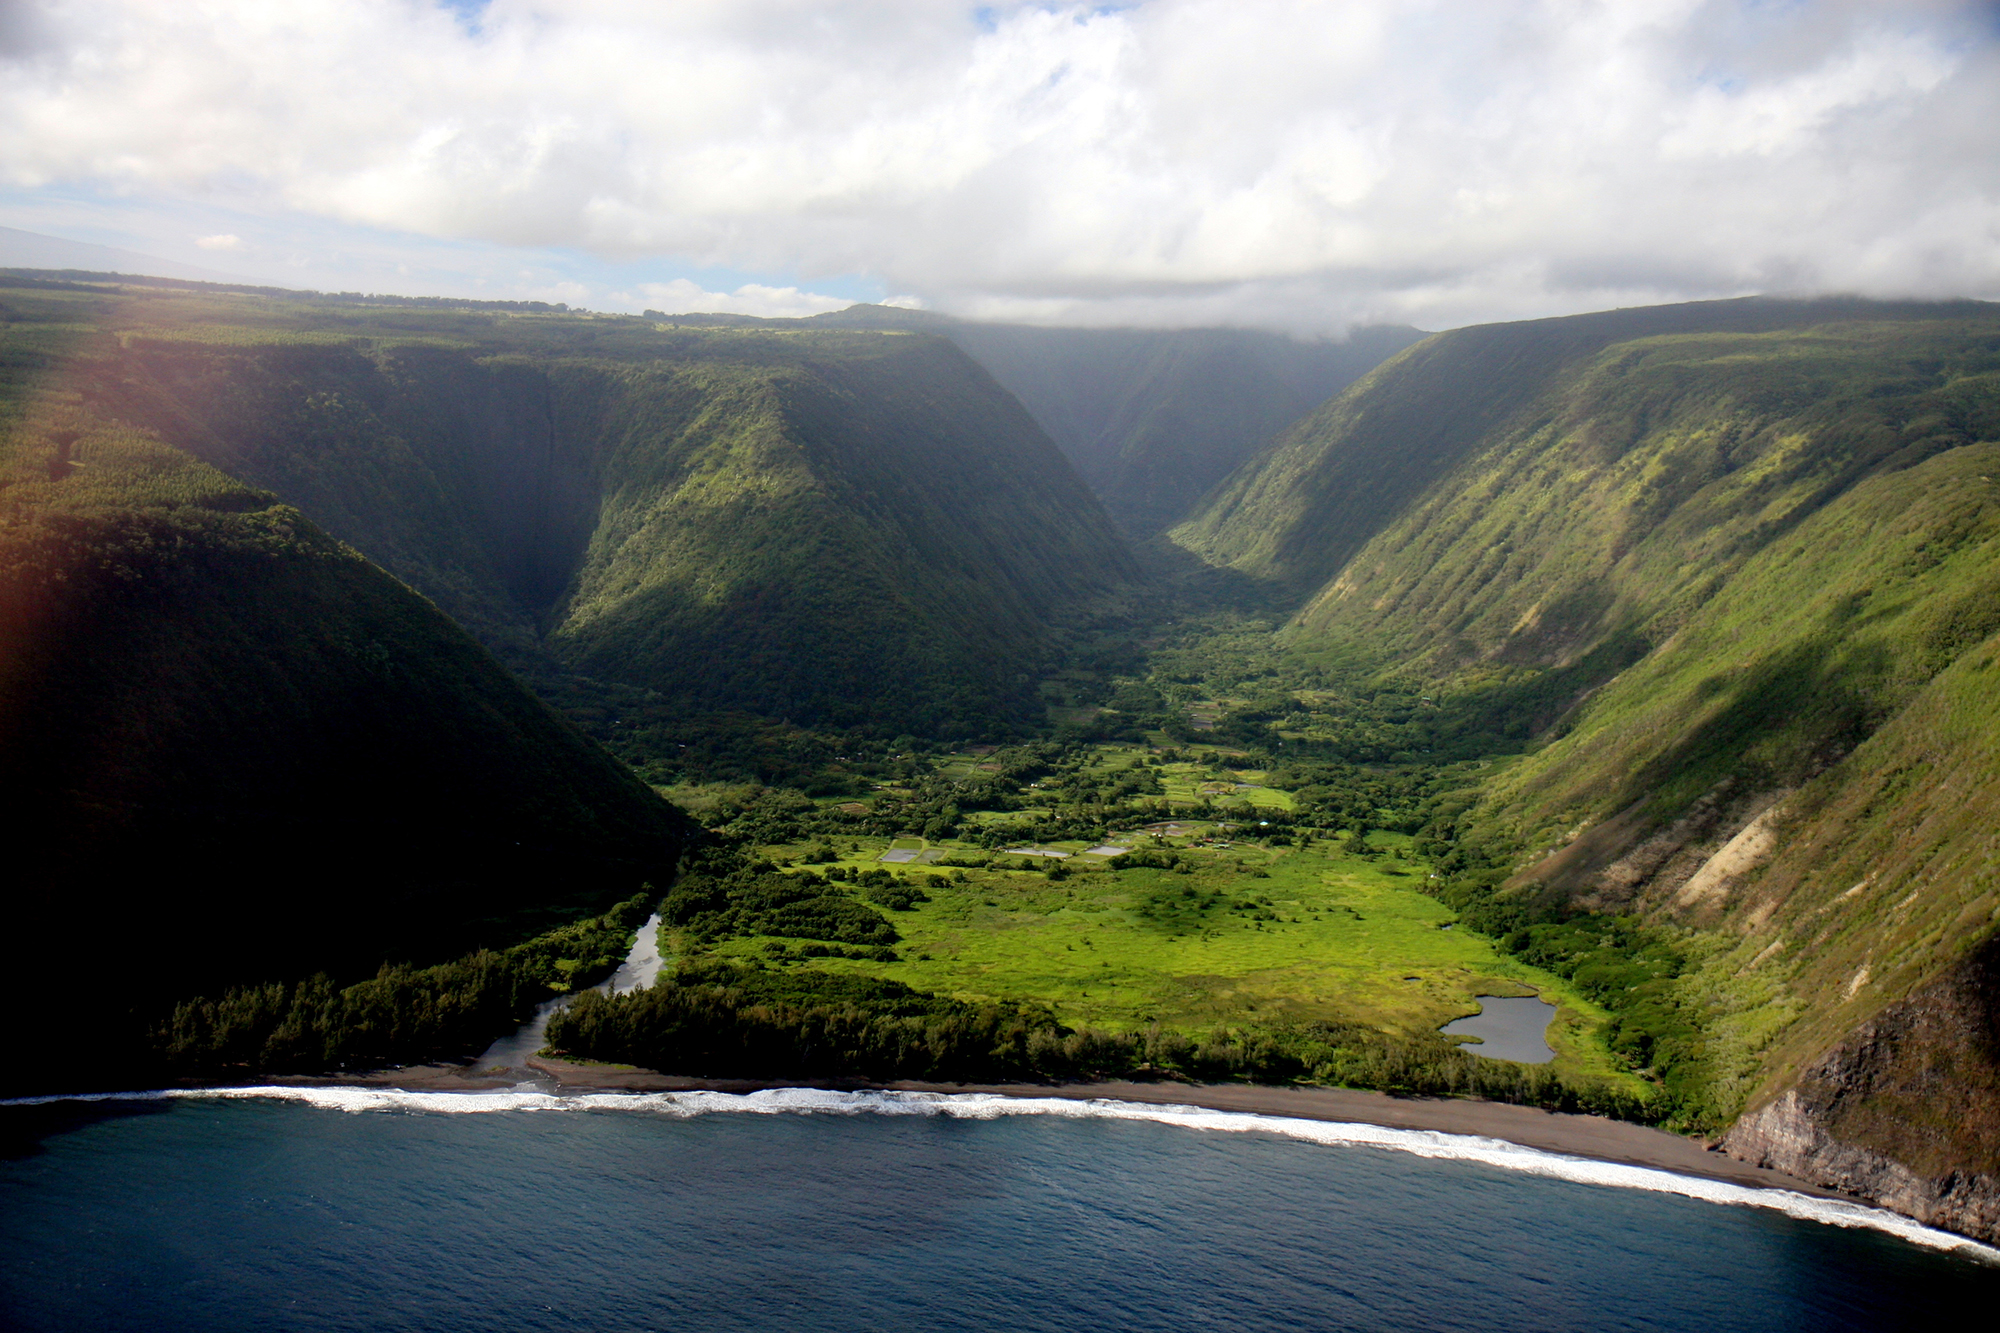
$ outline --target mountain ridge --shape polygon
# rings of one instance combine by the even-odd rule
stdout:
[[[586,673],[657,691],[673,705],[741,709],[823,725],[988,731],[1037,710],[1030,686],[1066,629],[1121,605],[1140,575],[1097,503],[1019,405],[950,343],[910,333],[724,327],[680,330],[643,321],[394,310],[357,314],[269,302],[218,308],[201,296],[166,292],[120,306],[118,344],[96,342],[89,389],[122,418],[153,427],[216,465],[284,496],[422,590],[522,670]],[[885,678],[909,684],[893,697],[874,689]]]
[[[885,307],[860,306],[812,317],[813,324],[914,328],[937,333],[960,346],[1017,397],[1070,459],[1124,530],[1136,539],[1149,538],[1175,524],[1230,472],[1285,427],[1422,334],[1400,326],[1358,327],[1342,338],[1304,339],[1249,329],[1080,329],[986,323]]]
[[[433,605],[280,502],[97,410],[67,373],[77,333],[14,322],[0,364],[0,756],[0,797],[22,838],[6,897],[23,951],[15,973],[50,1001],[22,1037],[18,1077],[56,1082],[138,1077],[151,1066],[143,1031],[179,998],[323,972],[358,981],[385,963],[434,962],[479,947],[502,947],[668,880],[697,828],[523,687]],[[85,933],[111,984],[76,984]],[[10,314],[29,304],[9,290]]]
[[[1421,687],[1440,709],[1476,712],[1540,695],[1539,738],[1433,823],[1449,894],[1496,911],[1647,923],[1684,953],[1686,970],[1645,1000],[1688,1034],[1660,1051],[1700,1093],[1696,1117],[1721,1129],[1747,1115],[1735,1143],[1752,1156],[1772,1149],[1758,1116],[1804,1116],[1833,1148],[1795,1160],[1831,1171],[1847,1150],[1896,1162],[1935,1197],[1959,1171],[1973,1197],[2000,1190],[1993,1123],[1975,1116],[1912,1123],[1898,1111],[1912,1069],[1957,1070],[1930,1086],[1983,1088],[2000,1070],[1978,1023],[1891,1022],[1994,938],[2000,895],[1991,867],[1992,792],[2000,790],[2000,724],[1988,678],[2000,641],[2000,308],[1982,303],[1755,302],[1580,317],[1443,334],[1387,363],[1248,464],[1175,539],[1212,559],[1291,591],[1297,609],[1282,637],[1289,652]],[[1839,1095],[1794,1096],[1805,1070],[1846,1070],[1860,1081]],[[1348,485],[1401,446],[1409,455],[1363,495]],[[1906,1047],[1877,1063],[1836,1053],[1893,1040]],[[1993,1232],[1982,1206],[1950,1216]]]

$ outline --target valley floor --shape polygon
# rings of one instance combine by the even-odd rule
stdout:
[[[886,788],[868,799],[822,798],[812,830],[750,850],[782,869],[859,885],[863,876],[887,876],[922,893],[914,905],[887,913],[900,936],[893,960],[803,955],[797,941],[754,933],[701,946],[738,962],[876,976],[966,1001],[1039,1001],[1072,1026],[1119,1033],[1159,1027],[1196,1034],[1234,1025],[1348,1020],[1411,1037],[1480,1011],[1479,996],[1538,995],[1559,1007],[1547,1034],[1557,1073],[1644,1092],[1644,1086],[1604,1046],[1605,1012],[1562,977],[1512,957],[1419,887],[1431,872],[1404,834],[1377,829],[1361,838],[1293,810],[1292,794],[1264,784],[1264,772],[1215,768],[1221,748],[1099,744],[1058,772],[1013,789],[1015,809],[970,813],[953,838],[890,837],[864,832],[875,809],[918,797],[912,788]],[[1095,802],[1093,815],[1105,837],[1036,838],[1085,785],[1104,791],[1141,773],[1152,790]],[[982,755],[944,756],[928,780],[933,787],[979,774]],[[669,794],[696,810],[726,795],[682,788]]]

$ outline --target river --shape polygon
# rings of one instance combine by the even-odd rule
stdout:
[[[564,995],[540,1004],[532,1017],[515,1032],[496,1041],[474,1063],[475,1070],[516,1071],[528,1082],[547,1083],[546,1077],[529,1067],[527,1061],[545,1045],[547,1028],[552,1015],[573,1001],[574,995]],[[590,989],[615,994],[652,985],[664,962],[658,948],[660,917],[655,912],[639,930],[636,939],[627,956],[609,979]]]

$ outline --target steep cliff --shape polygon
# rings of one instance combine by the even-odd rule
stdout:
[[[1742,1116],[1721,1143],[1733,1156],[1876,1201],[1929,1224],[1991,1241],[2000,1241],[2000,940],[1989,939],[1961,963],[1905,999],[1887,1006],[1803,1069],[1782,1092]]]
[[[1537,739],[1432,830],[1457,895],[1532,919],[1637,920],[1675,951],[1685,971],[1650,998],[1684,1037],[1663,1045],[1689,1123],[1722,1125],[1753,1108],[1731,1144],[1753,1154],[1783,1150],[1810,1176],[1979,1229],[2000,1105],[1990,1101],[1988,954],[2000,908],[1994,841],[2000,786],[2000,462],[2000,314],[1991,305],[1749,301],[1632,311],[1440,334],[1379,368],[1239,472],[1175,538],[1205,557],[1294,592],[1300,609],[1283,637],[1293,651],[1415,684],[1441,718],[1530,717]],[[1944,1089],[1956,1112],[1900,1137],[1918,1085]]]
[[[411,583],[521,669],[574,671],[659,691],[670,708],[740,710],[815,724],[970,734],[1035,710],[1030,682],[1059,648],[1063,629],[1119,604],[1135,576],[1130,557],[1095,500],[1017,402],[948,342],[917,334],[798,327],[667,329],[636,319],[312,307],[273,299],[153,291],[98,303],[66,371],[107,413],[149,428],[230,474],[270,490]]]
[[[482,945],[504,945],[667,880],[694,826],[526,690],[432,604],[281,502],[98,410],[68,374],[85,333],[74,321],[15,319],[0,328],[0,799],[11,820],[7,902],[16,982],[45,1001],[15,1049],[44,1084],[63,1082],[62,1066],[128,1057],[141,1021],[181,995],[316,972],[354,979],[386,961],[434,962]],[[4,292],[8,313],[21,315],[34,299]]]
[[[1301,339],[1248,329],[1069,329],[987,323],[874,307],[858,307],[813,318],[812,323],[862,327],[909,327],[935,333],[960,347],[1021,401],[1129,534],[1149,538],[1186,518],[1208,492],[1276,435],[1388,357],[1424,337],[1407,326],[1358,327],[1342,338]]]

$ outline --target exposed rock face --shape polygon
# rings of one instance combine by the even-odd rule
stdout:
[[[1679,818],[1663,826],[1649,825],[1639,804],[1588,830],[1516,877],[1515,883],[1534,883],[1560,891],[1573,905],[1594,911],[1621,912],[1641,903],[1668,904],[1681,911],[1715,911],[1725,906],[1741,880],[1769,859],[1779,843],[1779,825],[1790,790],[1740,791],[1727,781],[1695,801]]]
[[[1793,1087],[1741,1119],[1722,1141],[1721,1148],[1737,1158],[1847,1192],[1938,1227],[1991,1242],[2000,1242],[2000,936],[1990,936],[1971,956],[1935,983],[1880,1012],[1804,1070]]]
[[[1676,894],[1676,906],[1690,907],[1713,900],[1723,900],[1739,879],[1768,860],[1778,843],[1776,825],[1783,812],[1783,805],[1773,805],[1748,823],[1739,833],[1708,859]]]
[[[1788,1091],[1775,1101],[1739,1121],[1722,1142],[1722,1149],[1736,1158],[1862,1198],[1930,1225],[1990,1242],[2000,1241],[2000,1177],[1952,1171],[1936,1179],[1920,1176],[1896,1160],[1857,1145],[1831,1138],[1797,1091]]]

